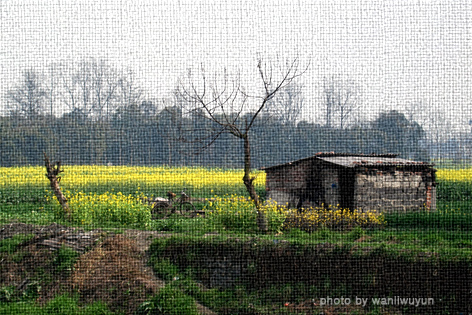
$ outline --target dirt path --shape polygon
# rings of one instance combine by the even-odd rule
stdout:
[[[16,264],[8,259],[2,259],[2,270],[7,268],[10,274],[8,278],[1,281],[0,285],[19,285],[28,280],[29,275],[25,276],[23,270],[40,263],[37,258],[44,262],[50,261],[56,251],[64,245],[80,254],[71,274],[57,281],[56,287],[50,288],[49,294],[43,298],[51,298],[52,292],[60,292],[64,289],[74,292],[80,292],[81,300],[86,303],[101,300],[105,302],[114,310],[123,311],[127,314],[133,314],[139,305],[165,285],[164,281],[157,278],[152,269],[148,264],[149,256],[147,252],[154,238],[169,237],[173,234],[151,231],[127,230],[120,234],[99,230],[83,231],[82,229],[54,224],[46,226],[38,226],[20,223],[11,223],[0,227],[0,240],[10,238],[18,234],[33,235],[21,244],[22,250],[27,251],[31,261],[28,266],[23,266],[21,262]],[[199,313],[205,315],[216,315],[216,313],[202,305],[197,303]]]
[[[127,238],[135,241],[138,249],[144,257],[148,258],[147,251],[152,242],[156,238],[173,236],[169,233],[164,233],[153,231],[127,230],[122,234]],[[145,263],[144,271],[148,274],[150,278],[154,279],[159,288],[162,288],[166,283],[162,280],[157,278],[151,268]],[[216,315],[218,314],[197,302],[197,308],[200,314],[205,315]]]

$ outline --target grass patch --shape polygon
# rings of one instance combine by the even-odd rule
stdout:
[[[168,281],[170,281],[178,277],[179,271],[178,267],[171,263],[172,262],[168,259],[163,258],[153,257],[150,262],[150,263],[153,267],[153,269],[157,276],[162,279]]]
[[[166,285],[164,288],[160,289],[158,293],[152,297],[149,301],[142,303],[138,309],[137,314],[143,314],[182,315],[198,315],[199,313],[196,306],[195,299],[171,285]]]
[[[6,224],[12,222],[20,222],[28,224],[46,225],[53,222],[57,222],[57,218],[55,216],[55,206],[51,204],[45,202],[40,204],[34,203],[28,202],[30,203],[12,204],[0,204],[0,224]]]
[[[459,281],[456,276],[458,271],[470,270],[470,256],[461,261],[448,260],[442,263],[438,260],[425,259],[422,255],[413,257],[410,253],[392,252],[389,248],[381,246],[376,249],[358,253],[353,252],[354,246],[340,247],[322,243],[313,246],[308,244],[274,243],[264,239],[246,238],[213,237],[206,242],[183,236],[165,240],[156,240],[149,253],[155,258],[153,268],[158,274],[166,277],[169,282],[168,286],[184,295],[190,296],[219,314],[299,314],[306,306],[310,314],[329,312],[339,313],[339,309],[331,309],[318,305],[321,297],[347,297],[362,296],[370,300],[374,297],[387,297],[391,294],[402,296],[416,294],[434,297],[436,303],[433,308],[424,307],[405,309],[392,305],[380,308],[370,303],[364,308],[349,308],[349,313],[363,314],[408,313],[441,313],[448,309],[453,312],[467,305],[464,297],[469,295],[469,285],[467,280]],[[246,273],[229,287],[224,286],[225,271],[229,270],[236,261],[241,264],[240,268]],[[454,284],[454,291],[442,286],[442,292],[429,291],[440,283]],[[208,275],[222,277],[220,282],[213,282],[216,287],[208,286]],[[353,273],[352,267],[371,263],[371,268],[360,269]],[[352,238],[360,235],[354,230],[345,235]],[[414,276],[424,277],[424,281],[420,281]],[[290,262],[297,264],[296,268],[291,267]],[[428,281],[435,283],[431,287]]]
[[[411,229],[415,230],[422,229],[431,230],[429,229],[453,231],[472,231],[472,211],[464,211],[445,208],[445,210],[442,209],[435,212],[421,212],[399,213],[385,214],[384,216],[387,223],[387,227],[393,229],[398,229],[407,230]]]
[[[65,272],[70,273],[72,270],[76,262],[79,255],[76,251],[64,245],[62,245],[57,251],[56,256],[54,260],[55,265],[57,266],[57,270],[60,272]]]
[[[180,233],[187,233],[193,235],[202,235],[205,233],[211,232],[214,230],[211,224],[208,219],[203,217],[189,218],[184,217],[179,214],[171,214],[170,216],[164,219],[160,219],[154,220],[150,223],[150,229],[152,230],[173,232]]]
[[[77,297],[72,297],[68,295],[62,295],[55,298],[44,305],[39,305],[33,301],[21,302],[0,303],[0,314],[10,315],[15,314],[19,315],[24,314],[32,315],[31,314],[44,315],[48,314],[69,315],[93,315],[100,314],[105,315],[118,314],[109,310],[105,304],[98,302],[83,306],[79,306],[78,299]]]
[[[6,239],[0,240],[0,253],[2,252],[10,254],[12,254],[16,251],[18,246],[23,243],[27,241],[32,239],[34,236],[33,234],[26,234],[28,235],[22,234],[18,234]]]

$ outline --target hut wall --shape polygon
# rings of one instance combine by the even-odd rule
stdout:
[[[405,171],[396,169],[394,170],[368,170],[364,172],[357,173],[355,177],[354,202],[354,208],[361,210],[377,210],[385,212],[402,212],[427,209],[430,210],[435,210],[435,188],[432,180],[428,181],[429,176],[427,171]]]
[[[340,179],[340,169],[328,167],[323,167],[320,172],[320,178],[322,190],[323,199],[319,200],[326,206],[333,205],[331,206],[336,206],[340,204],[341,197],[340,192],[341,194]]]
[[[281,205],[287,205],[290,207],[297,207],[300,201],[307,193],[308,186],[310,181],[311,171],[311,161],[307,160],[291,165],[266,170],[266,187],[267,199],[275,201]]]

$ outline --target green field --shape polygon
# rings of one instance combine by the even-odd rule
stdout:
[[[248,197],[242,182],[242,170],[198,168],[142,167],[66,166],[60,183],[70,202],[72,208],[80,212],[80,220],[66,222],[61,216],[61,211],[50,190],[44,168],[37,167],[0,168],[0,224],[19,222],[38,224],[58,223],[80,225],[91,228],[104,227],[136,228],[202,234],[210,232],[231,233],[258,233],[254,228],[254,222],[247,222],[251,216],[248,209],[244,210],[247,218],[237,213],[238,207],[249,208],[247,203],[225,202],[223,211],[232,212],[233,217],[222,218],[228,221],[226,226],[215,226],[215,217],[210,223],[208,218],[190,219],[176,215],[164,220],[154,220],[138,218],[149,207],[139,204],[138,199],[144,197],[165,197],[167,191],[183,191],[200,200],[194,203],[198,209],[215,210],[215,206],[211,207],[204,199]],[[437,212],[419,212],[403,214],[384,214],[385,222],[381,229],[367,229],[363,232],[371,236],[370,242],[377,243],[393,237],[397,238],[396,247],[414,247],[420,250],[451,250],[468,253],[472,229],[472,169],[439,169],[437,184]],[[264,187],[265,175],[262,171],[257,173],[256,188],[263,199],[265,194]],[[284,230],[287,235],[298,234],[304,242],[319,241],[313,234]],[[101,208],[116,215],[108,217],[90,216],[90,212]],[[333,231],[329,236],[334,241],[344,241],[345,235],[348,231]],[[281,229],[274,228],[273,233],[282,232]],[[138,214],[130,213],[130,208]]]
[[[72,220],[65,219],[49,188],[45,172],[42,167],[0,168],[0,225],[15,222],[43,225],[54,223],[91,229],[97,228],[122,230],[129,228],[173,233],[175,241],[196,247],[206,243],[208,234],[217,234],[222,243],[234,239],[264,244],[277,241],[301,248],[317,248],[327,244],[342,249],[349,248],[348,252],[371,253],[381,252],[383,257],[396,257],[401,260],[417,257],[435,264],[463,262],[472,266],[472,169],[439,169],[437,180],[437,211],[390,214],[386,214],[375,224],[359,224],[349,218],[344,218],[343,224],[322,224],[309,233],[302,227],[284,224],[289,214],[270,206],[264,209],[269,221],[269,233],[259,233],[256,222],[257,216],[247,197],[243,183],[241,170],[195,168],[141,167],[65,166],[60,184],[68,198],[74,215]],[[314,294],[348,292],[349,288],[322,288],[293,283],[278,284],[274,286],[255,289],[242,284],[236,288],[220,291],[203,291],[194,286],[199,280],[191,266],[184,267],[169,260],[156,260],[153,265],[157,273],[164,277],[180,277],[186,281],[175,284],[168,290],[180,290],[192,298],[207,300],[207,305],[220,310],[234,304],[233,312],[243,313],[242,308],[257,305],[259,311],[250,314],[276,314],[270,307],[289,298],[300,303]],[[167,191],[184,191],[193,197],[197,210],[206,210],[206,215],[193,218],[178,214],[173,214],[164,218],[151,218],[149,205],[140,201],[145,197],[165,197]],[[258,171],[256,185],[259,194],[264,198],[265,174]],[[64,297],[63,300],[76,306],[75,297]],[[381,314],[378,307],[363,311],[374,314]],[[11,303],[6,303],[7,307],[14,308]]]

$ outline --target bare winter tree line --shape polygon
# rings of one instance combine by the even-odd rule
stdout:
[[[74,64],[52,64],[46,73],[39,73],[33,69],[28,69],[24,71],[16,86],[7,92],[5,108],[8,115],[22,117],[30,119],[44,115],[58,115],[68,112],[95,120],[103,120],[115,113],[121,108],[128,106],[137,106],[145,101],[143,89],[137,84],[135,74],[131,71],[119,71],[105,62],[92,59]],[[345,128],[354,122],[352,118],[361,106],[360,86],[351,79],[333,75],[324,79],[322,88],[323,100],[316,108],[325,112],[323,125],[329,128]],[[262,113],[266,117],[274,117],[284,124],[295,124],[303,120],[303,110],[307,103],[303,94],[303,85],[298,82],[292,82],[278,91],[263,109]],[[224,85],[228,83],[225,78],[221,78]],[[155,109],[149,108],[147,110],[155,114]],[[147,107],[151,104],[147,99]],[[235,113],[239,109],[233,109]]]
[[[57,138],[67,137],[70,146],[81,146],[91,152],[88,158],[82,157],[79,163],[145,163],[146,159],[154,163],[200,163],[197,158],[181,157],[183,152],[195,152],[205,149],[211,154],[220,154],[224,161],[234,160],[232,150],[224,149],[231,145],[238,152],[244,149],[246,138],[254,134],[255,150],[263,152],[277,146],[289,147],[293,154],[276,153],[274,162],[306,156],[314,152],[292,147],[296,145],[318,151],[337,151],[370,153],[374,151],[393,151],[409,158],[453,157],[459,159],[471,152],[470,134],[449,136],[444,130],[444,117],[421,102],[408,106],[405,114],[399,111],[382,113],[372,121],[358,119],[364,111],[360,84],[349,78],[337,75],[327,76],[320,85],[321,103],[304,97],[304,85],[298,79],[306,70],[297,59],[276,63],[260,60],[254,70],[259,76],[259,92],[252,96],[241,82],[239,75],[224,70],[220,76],[208,75],[203,68],[183,77],[169,97],[150,98],[139,85],[134,72],[115,68],[104,61],[91,59],[72,64],[52,64],[44,74],[27,68],[17,83],[4,97],[2,124],[6,130],[36,121],[32,126],[32,137],[26,137],[24,129],[19,131],[24,145],[32,151],[30,138],[37,138],[53,125],[68,126]],[[19,145],[11,133],[2,144],[3,155]],[[319,111],[321,119],[314,121],[304,121],[304,112],[308,105],[311,111]],[[87,132],[73,132],[74,126],[87,126]],[[261,166],[265,160],[253,157],[256,166]],[[19,165],[30,160],[20,153]],[[43,143],[56,143],[43,135]],[[223,148],[211,147],[218,141]]]
[[[24,70],[22,77],[14,88],[7,92],[6,103],[7,113],[11,116],[15,116],[30,119],[48,115],[52,116],[64,114],[64,111],[75,115],[94,120],[103,120],[115,113],[121,108],[128,106],[137,106],[144,101],[144,94],[141,88],[137,85],[135,75],[130,71],[118,71],[103,61],[90,60],[74,64],[52,64],[46,74],[41,74],[33,69]]]
[[[54,116],[68,113],[94,120],[105,120],[122,108],[129,107],[145,106],[150,114],[155,114],[156,108],[152,108],[150,100],[145,100],[143,89],[137,84],[135,74],[131,71],[119,71],[105,62],[92,59],[74,64],[56,64],[50,65],[47,73],[40,73],[31,68],[24,71],[16,86],[7,92],[5,108],[7,115],[32,119],[45,115]],[[360,99],[358,86],[353,81],[333,76],[324,80],[323,92],[324,96],[324,105],[318,107],[325,109],[325,126],[329,128],[334,127],[345,128],[352,120],[351,118],[359,107]],[[303,94],[303,85],[298,82],[291,82],[279,90],[267,103],[261,113],[266,117],[272,117],[277,119],[283,124],[295,124],[303,120],[303,110],[307,103]],[[223,84],[228,84],[227,79],[221,78]],[[154,105],[158,106],[160,102],[154,101]],[[239,112],[234,107],[232,112]]]

